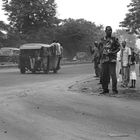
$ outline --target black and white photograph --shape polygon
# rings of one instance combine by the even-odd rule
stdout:
[[[140,140],[140,0],[0,0],[0,140]]]

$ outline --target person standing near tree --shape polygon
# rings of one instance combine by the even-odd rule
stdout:
[[[116,67],[117,52],[120,50],[120,44],[117,38],[112,36],[112,30],[111,26],[107,26],[105,29],[106,36],[105,37],[101,39],[100,45],[101,53],[100,51],[101,55],[102,71],[102,87],[103,91],[99,94],[105,94],[109,93],[108,84],[109,86],[110,77],[112,80],[112,89],[113,93],[111,94],[118,94],[117,85]]]

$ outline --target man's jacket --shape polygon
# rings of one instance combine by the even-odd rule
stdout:
[[[100,54],[100,59],[101,63],[110,62],[116,62],[117,58],[117,53],[120,49],[120,44],[117,38],[113,37],[109,38],[104,37],[103,39],[102,37],[100,44],[99,42]]]

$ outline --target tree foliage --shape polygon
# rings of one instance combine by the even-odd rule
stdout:
[[[8,35],[5,34],[7,31],[8,33],[9,27],[9,26],[2,21],[0,21],[0,48],[4,46],[4,41],[5,43],[6,37]],[[6,32],[4,33],[3,34],[3,31]]]
[[[9,27],[7,24],[2,21],[0,21],[0,30],[8,31]]]
[[[135,48],[136,46],[136,36],[132,34],[130,34],[127,32],[125,31],[127,30],[118,30],[115,32],[115,36],[117,36],[117,38],[118,38],[120,42],[125,40],[127,42],[127,46],[131,48]]]
[[[78,20],[70,19],[66,19],[62,21],[60,27],[59,25],[56,31],[56,39],[58,39],[63,45],[66,51],[65,52],[67,56],[71,57],[75,56],[77,52],[82,51],[88,51],[88,46],[94,43],[95,39],[97,42],[102,35],[102,26],[97,26],[93,23],[85,20],[83,19],[76,19]]]
[[[120,22],[120,26],[123,27],[127,28],[127,32],[128,31],[131,33],[136,33],[134,34],[140,35],[140,0],[131,0],[131,2],[128,6],[128,13],[127,13],[125,18],[124,21]]]
[[[37,31],[41,28],[39,27],[47,27],[45,28],[51,27],[53,26],[53,22],[56,14],[56,5],[54,1],[55,0],[10,0],[10,2],[6,1],[8,0],[3,0],[3,5],[4,9],[7,13],[8,17],[9,22],[10,20],[10,25],[15,29],[16,29],[21,33],[27,33],[31,31]]]
[[[10,45],[18,46],[17,45],[17,44],[21,44],[23,42],[37,42],[48,43],[52,41],[53,39],[53,28],[59,24],[59,20],[56,17],[56,7],[55,0],[13,0],[7,1],[9,0],[3,0],[3,8],[8,16],[9,23],[10,27],[10,29],[8,33],[8,39],[7,39]],[[5,44],[8,45],[8,43]]]
[[[17,47],[18,46],[23,43],[35,42],[46,43],[51,43],[54,39],[57,40],[63,44],[65,55],[72,58],[72,57],[76,55],[77,52],[82,51],[88,51],[87,45],[88,46],[94,44],[94,41],[98,41],[103,35],[103,28],[104,27],[95,25],[95,23],[90,22],[83,19],[78,19],[76,20],[72,19],[68,19],[62,20],[57,18],[56,15],[56,7],[55,0],[13,0],[7,1],[9,0],[3,0],[3,8],[8,16],[9,23],[10,27],[8,31],[7,37],[7,41],[4,42],[5,46]]]

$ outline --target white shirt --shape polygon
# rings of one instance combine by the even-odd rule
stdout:
[[[117,54],[117,61],[120,61],[121,59],[121,49]]]
[[[60,43],[53,43],[52,42],[51,47],[55,46],[56,48],[56,55],[61,55],[62,53],[62,45],[61,47]]]
[[[129,61],[129,57],[131,54],[131,49],[130,48],[126,46],[126,47],[122,49],[121,57],[122,65],[123,66],[127,66]]]

